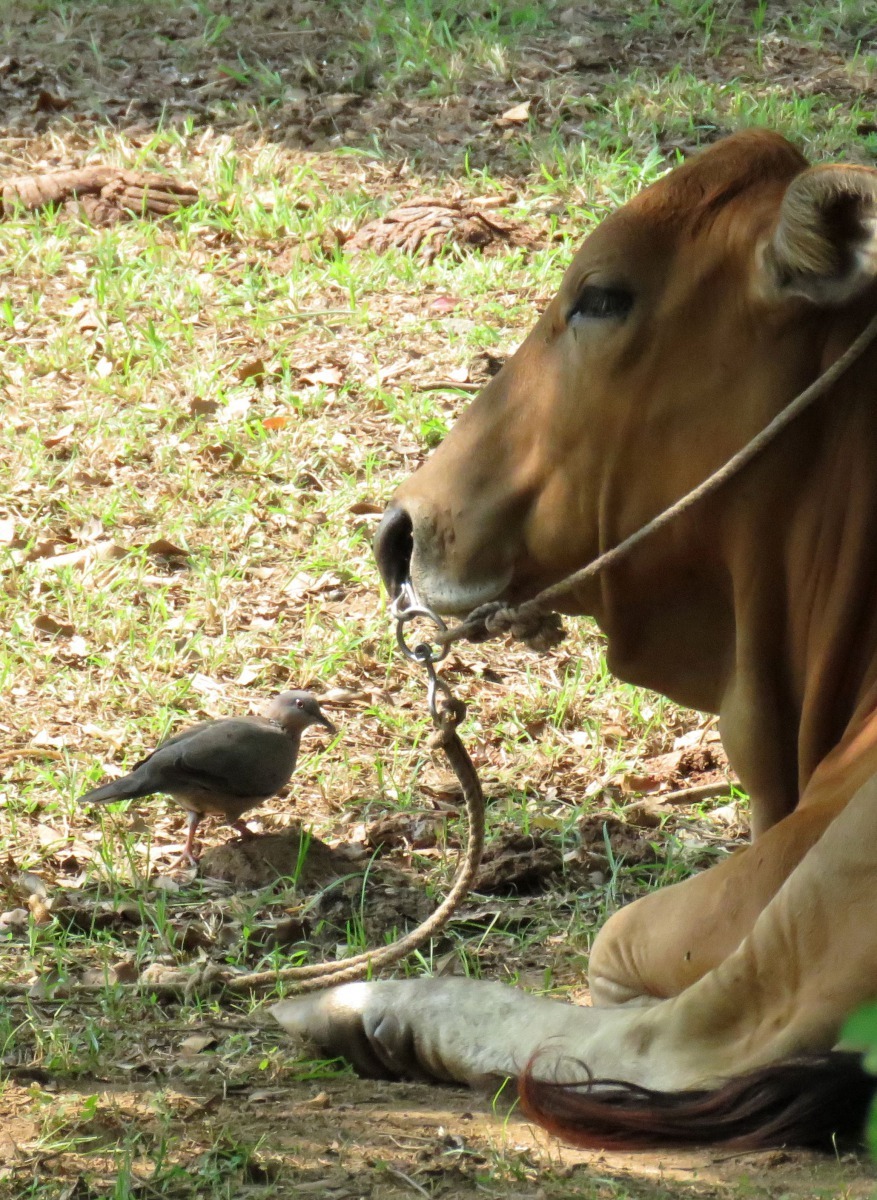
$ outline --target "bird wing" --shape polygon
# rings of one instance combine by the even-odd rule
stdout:
[[[166,743],[152,756],[151,765],[161,773],[168,791],[175,785],[190,783],[227,795],[246,797],[267,797],[278,791],[289,779],[295,766],[298,742],[272,725],[257,718],[238,718],[209,723],[185,737]]]
[[[154,756],[168,747],[184,741],[204,730],[208,729],[218,723],[214,721],[205,721],[188,727],[161,742],[158,747],[136,763],[132,769],[132,773],[152,760]]]

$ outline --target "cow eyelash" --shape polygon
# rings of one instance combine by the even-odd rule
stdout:
[[[587,319],[600,319],[623,318],[629,313],[633,305],[633,296],[631,292],[623,288],[589,285],[582,288],[570,310],[567,319],[571,321],[576,317]]]

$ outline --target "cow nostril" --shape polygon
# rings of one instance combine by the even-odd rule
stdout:
[[[395,598],[402,586],[409,578],[413,548],[413,524],[409,515],[404,509],[397,507],[389,507],[386,512],[376,532],[374,540],[374,552],[381,576],[391,598]]]

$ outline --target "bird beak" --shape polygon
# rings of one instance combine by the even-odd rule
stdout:
[[[327,729],[329,733],[334,735],[337,731],[336,726],[321,712],[318,719],[319,723]]]

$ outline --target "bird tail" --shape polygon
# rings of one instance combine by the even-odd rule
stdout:
[[[104,804],[123,799],[129,799],[151,794],[151,789],[144,789],[142,785],[137,779],[135,774],[130,774],[94,789],[79,797],[78,804]]]

